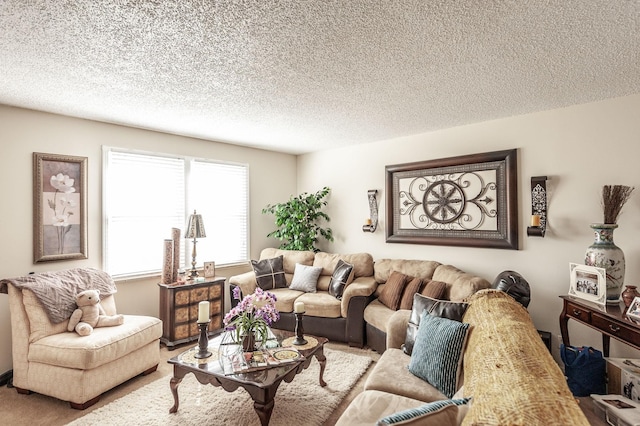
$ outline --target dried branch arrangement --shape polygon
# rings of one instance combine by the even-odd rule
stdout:
[[[618,218],[625,203],[627,202],[635,188],[623,185],[604,185],[602,191],[602,203],[604,214],[604,224],[616,224]]]

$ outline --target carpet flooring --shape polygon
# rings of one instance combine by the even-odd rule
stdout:
[[[230,393],[218,387],[200,384],[192,374],[188,374],[178,388],[180,403],[178,413],[169,414],[169,408],[174,404],[169,385],[170,375],[157,380],[69,424],[69,426],[88,426],[98,424],[102,426],[133,425],[156,426],[166,425],[175,426],[188,424],[199,425],[260,425],[259,419],[253,408],[253,402],[247,392],[240,388]],[[372,361],[369,357],[326,349],[327,365],[324,375],[327,386],[322,388],[319,384],[319,365],[316,360],[312,360],[309,368],[298,374],[291,383],[282,382],[277,392],[270,424],[274,426],[300,424],[321,426],[348,392],[367,369]]]
[[[170,395],[168,380],[173,368],[165,361],[188,349],[191,345],[184,345],[170,352],[162,345],[160,351],[161,360],[157,371],[149,375],[136,377],[103,394],[99,402],[83,411],[71,409],[68,403],[41,394],[20,395],[14,389],[4,386],[0,388],[0,424],[40,426],[59,426],[66,425],[91,414],[121,398],[126,397],[152,383],[164,381],[163,389],[166,385],[166,392]],[[372,365],[354,384],[322,424],[326,426],[334,424],[352,399],[363,390],[364,381],[371,370]],[[369,349],[352,348],[343,343],[327,343],[324,352],[336,351],[358,355],[377,361],[379,355]],[[180,408],[177,414],[181,414],[187,403],[187,378],[194,376],[188,375],[179,386]],[[283,383],[278,391],[278,396],[285,386],[295,386],[300,378],[318,363],[314,360],[309,369],[302,373],[290,383]],[[328,384],[328,389],[333,389],[333,384],[329,380],[332,361],[327,354],[328,360],[324,377]],[[277,407],[286,403],[278,404],[277,396],[271,424],[278,426],[275,422]],[[123,425],[142,424],[139,417],[134,423],[128,423],[123,420],[113,424]],[[167,406],[161,404],[165,415],[173,404],[172,396]],[[252,421],[258,421],[251,402],[246,410],[256,417]],[[224,390],[208,385],[201,392]],[[314,371],[310,376],[314,379],[313,383],[317,388],[318,372]],[[243,390],[238,388],[232,395],[248,394]],[[105,425],[105,417],[101,416],[96,424]],[[182,424],[189,425],[194,423],[183,420]],[[287,425],[302,424],[298,420]],[[194,380],[194,388],[200,385]],[[199,424],[215,424],[213,423],[195,423]],[[239,423],[226,423],[230,425]]]

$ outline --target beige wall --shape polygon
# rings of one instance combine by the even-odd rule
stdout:
[[[570,262],[582,263],[585,249],[594,241],[589,223],[603,221],[599,201],[601,186],[607,184],[626,184],[638,188],[618,219],[620,227],[615,233],[615,242],[624,250],[627,261],[626,283],[640,285],[640,94],[606,101],[486,122],[401,138],[300,156],[298,163],[298,191],[312,191],[326,185],[332,188],[328,209],[336,239],[329,249],[339,252],[369,251],[376,258],[408,258],[437,260],[483,276],[491,281],[503,270],[518,270],[532,286],[532,300],[529,309],[537,328],[554,333],[554,346],[558,344],[555,337],[559,333],[558,318],[562,305],[558,295],[566,294],[568,287],[568,266]],[[519,251],[385,243],[385,165],[396,164],[506,149],[517,148],[519,157],[519,226],[521,247]],[[549,229],[545,238],[526,237],[526,228],[531,210],[530,176],[545,175],[549,177]],[[377,189],[380,202],[381,227],[374,233],[363,233],[360,228],[368,215],[367,189]],[[570,322],[571,343],[602,347],[599,335]],[[637,352],[612,342],[612,355],[640,357]]]
[[[0,277],[12,277],[30,272],[79,266],[101,267],[101,228],[100,183],[101,145],[108,145],[200,156],[250,164],[251,188],[251,256],[257,257],[261,248],[278,244],[264,237],[272,229],[272,218],[259,212],[266,204],[286,200],[290,195],[305,191],[314,192],[326,185],[332,188],[328,210],[337,241],[320,248],[337,252],[369,252],[375,257],[430,259],[452,264],[492,280],[502,270],[513,269],[524,275],[532,286],[532,301],[529,309],[538,329],[553,332],[555,348],[561,302],[558,296],[567,292],[568,262],[582,262],[585,248],[593,241],[588,223],[601,221],[600,189],[603,184],[625,184],[639,187],[621,216],[614,240],[624,250],[627,260],[626,283],[640,283],[640,175],[637,164],[640,157],[640,95],[487,122],[408,137],[304,155],[299,157],[105,124],[8,107],[0,105],[0,177],[5,189],[0,217],[4,242],[0,247]],[[384,169],[386,165],[506,149],[519,149],[520,251],[385,243],[385,204]],[[32,151],[89,156],[89,259],[84,261],[32,264]],[[525,231],[530,211],[530,176],[549,175],[549,228],[545,238],[528,238]],[[157,315],[158,301],[155,279],[119,283],[118,305],[121,312]],[[0,373],[11,369],[10,332],[7,296],[0,294]],[[381,224],[376,234],[362,233],[361,227],[368,214],[367,189],[379,189]],[[599,335],[573,323],[569,328],[574,343],[601,347]],[[640,357],[637,352],[613,341],[611,355]],[[244,268],[220,271],[228,277]]]
[[[265,236],[273,226],[273,218],[262,214],[260,209],[269,203],[285,200],[296,191],[296,156],[288,155],[113,125],[43,113],[0,105],[0,181],[4,183],[0,214],[0,226],[3,242],[0,246],[0,277],[6,278],[24,275],[32,271],[37,272],[83,266],[100,268],[102,263],[101,212],[101,183],[102,145],[106,145],[160,152],[181,154],[249,164],[250,170],[251,255],[256,258],[261,249],[271,244]],[[53,262],[34,264],[32,250],[32,152],[41,152],[88,157],[88,248],[89,256],[88,260]],[[118,308],[121,313],[158,315],[158,303],[157,278],[118,283]],[[8,296],[0,294],[0,374],[11,369],[11,350],[10,317],[8,309]],[[228,276],[246,268],[218,268],[219,275]],[[163,236],[159,236],[157,261],[161,263],[161,248]],[[220,208],[224,208],[225,200],[220,200]]]

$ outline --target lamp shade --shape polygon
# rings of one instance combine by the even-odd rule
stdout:
[[[194,212],[189,218],[185,238],[202,238],[206,237],[206,235],[202,218],[201,214],[196,214],[195,209]]]

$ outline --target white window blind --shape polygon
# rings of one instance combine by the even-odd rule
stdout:
[[[163,240],[171,238],[171,228],[181,228],[181,267],[191,268],[191,240],[184,240],[184,234],[189,215],[195,210],[202,215],[207,237],[197,240],[197,267],[201,269],[203,261],[215,261],[217,265],[246,261],[248,254],[248,166],[237,165],[177,156],[129,151],[115,148],[104,147],[103,200],[104,224],[103,230],[104,246],[104,269],[114,277],[141,276],[160,273],[162,266],[162,254]]]

